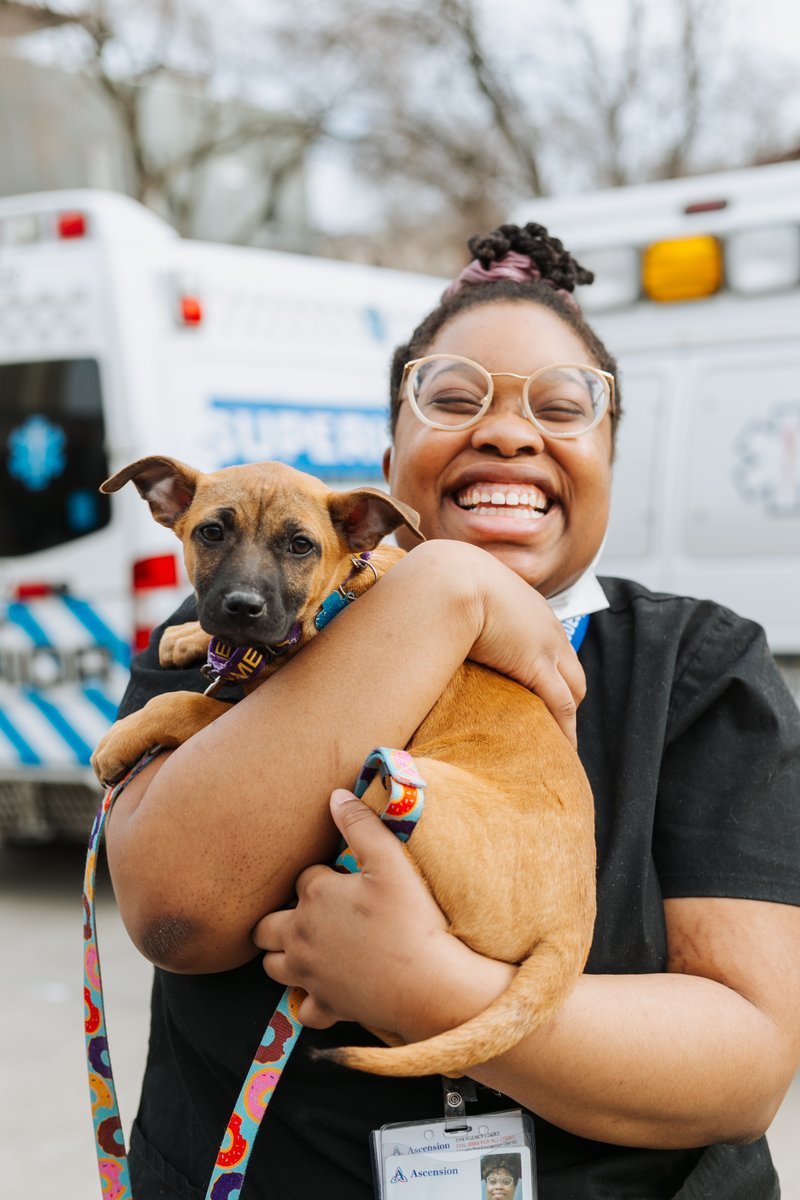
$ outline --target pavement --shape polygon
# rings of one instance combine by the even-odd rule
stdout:
[[[100,1195],[94,1153],[84,1059],[82,980],[82,906],[83,848],[62,846],[0,847],[0,943],[5,949],[6,963],[0,997],[0,1196],[4,1200],[40,1200],[57,1195],[59,1200],[96,1200]],[[136,1110],[146,1050],[151,969],[130,944],[119,920],[107,878],[98,883],[98,936],[101,952],[111,1053],[126,1136]],[[800,1200],[800,1078],[799,1074],[770,1130],[769,1140],[782,1183],[783,1200]]]

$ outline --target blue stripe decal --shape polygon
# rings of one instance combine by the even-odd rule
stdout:
[[[110,650],[115,661],[127,668],[130,666],[131,654],[129,645],[114,632],[91,606],[87,601],[69,595],[65,595],[61,598],[69,610],[84,627],[97,643],[106,647]]]
[[[83,694],[100,712],[110,723],[116,720],[118,705],[114,702],[100,689],[94,686],[85,686],[83,689]]]
[[[42,627],[26,606],[18,602],[12,602],[7,607],[7,615],[8,619],[19,626],[31,639],[36,646],[51,646],[50,640]]]
[[[24,689],[25,696],[49,722],[56,731],[70,747],[81,765],[89,765],[92,749],[73,728],[58,709],[38,692],[32,689]]]
[[[22,736],[2,710],[0,710],[0,731],[12,745],[18,754],[21,762],[27,765],[41,765],[41,758]]]

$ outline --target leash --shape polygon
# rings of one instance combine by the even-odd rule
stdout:
[[[85,1032],[89,1087],[101,1192],[104,1200],[134,1200],[128,1161],[109,1053],[96,927],[95,894],[97,854],[104,825],[114,803],[126,786],[157,755],[157,748],[149,752],[105,797],[91,831],[84,881],[84,970]],[[227,1200],[241,1189],[255,1138],[282,1072],[303,1028],[296,1015],[305,994],[300,988],[286,988],[255,1053],[225,1131],[206,1193],[206,1200]],[[353,792],[360,798],[377,774],[391,781],[390,797],[381,819],[400,840],[408,841],[424,808],[424,783],[407,751],[378,747],[365,761]],[[336,860],[335,869],[351,873],[361,870],[350,848],[345,845]]]
[[[160,746],[149,751],[120,782],[107,792],[93,824],[88,847],[83,887],[85,1033],[89,1089],[102,1200],[134,1200],[128,1160],[109,1052],[96,926],[95,895],[97,857],[102,833],[114,802],[131,780],[157,756]],[[241,1192],[254,1141],[274,1091],[302,1030],[297,1014],[305,993],[299,988],[286,988],[270,1020],[254,1056],[228,1122],[204,1200],[227,1200]],[[378,747],[366,759],[353,790],[360,799],[377,774],[391,785],[389,799],[380,820],[403,842],[408,842],[424,809],[424,783],[407,751]],[[241,654],[214,639],[214,674],[207,695],[229,680],[252,679],[274,660],[276,647],[263,652],[246,647]],[[356,571],[368,565],[369,552],[365,552],[338,590],[320,629],[356,597],[345,589]],[[574,649],[579,649],[588,628],[589,616],[563,622]],[[344,846],[333,867],[352,874],[361,868],[349,847]],[[326,601],[316,620],[322,617]]]

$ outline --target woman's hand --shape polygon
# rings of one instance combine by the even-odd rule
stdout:
[[[470,654],[470,658],[518,681],[539,696],[573,746],[577,746],[576,727],[576,712],[586,693],[585,675],[563,627],[544,597],[508,568],[498,564],[506,574],[502,588],[491,587],[483,593],[484,620],[481,632]],[[524,623],[522,637],[518,631],[520,621]]]
[[[445,588],[454,577],[460,580],[460,589],[470,610],[468,621],[478,632],[468,657],[515,680],[539,696],[572,744],[576,746],[576,711],[586,691],[584,672],[564,630],[545,598],[513,571],[486,551],[466,543],[438,540],[420,545],[410,552],[409,559],[427,560],[427,568],[439,587]]]
[[[446,920],[400,843],[367,806],[345,790],[335,790],[330,800],[334,821],[361,865],[360,874],[344,874],[322,865],[306,868],[297,881],[297,907],[265,916],[254,929],[253,940],[264,951],[264,970],[277,982],[303,988],[308,994],[298,1013],[303,1025],[324,1029],[339,1020],[355,1021],[369,1028],[392,1031],[405,1039],[432,1020],[446,1029],[448,1018],[443,1012],[439,1023],[433,1015],[447,1006],[448,982],[474,969],[475,954],[448,933]],[[461,1018],[454,1012],[452,1024]]]

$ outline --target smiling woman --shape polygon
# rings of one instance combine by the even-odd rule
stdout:
[[[586,348],[575,331],[550,309],[501,297],[489,305],[460,309],[427,346],[431,356],[473,356],[493,381],[491,400],[464,428],[433,427],[420,417],[419,405],[411,402],[414,375],[407,376],[406,395],[399,393],[394,447],[386,452],[385,469],[392,494],[416,507],[427,536],[449,538],[483,546],[548,597],[558,593],[577,581],[600,548],[608,521],[612,441],[607,402],[565,437],[562,427],[554,438],[535,421],[529,407],[529,380],[558,371],[557,363],[574,363],[587,357]],[[400,534],[400,545],[409,550],[412,543]],[[586,372],[596,369],[596,364],[587,364]]]
[[[453,1028],[487,1009],[516,976],[516,966],[479,955],[457,939],[398,842],[346,789],[374,745],[406,746],[467,656],[512,677],[541,696],[568,736],[574,736],[596,800],[597,920],[586,969],[553,1019],[503,1055],[471,1069],[481,1115],[520,1107],[535,1116],[539,1200],[613,1197],[640,1200],[776,1200],[780,1192],[764,1135],[800,1057],[800,717],[771,662],[761,629],[710,602],[657,594],[627,580],[595,578],[592,567],[605,536],[619,395],[615,362],[574,305],[572,290],[590,277],[544,229],[505,227],[471,243],[473,261],[393,359],[391,388],[393,442],[384,465],[393,496],[417,510],[428,543],[415,548],[405,531],[397,539],[409,553],[269,681],[173,754],[153,761],[120,797],[107,834],[119,907],[135,940],[156,927],[184,931],[174,952],[159,942],[150,1052],[130,1157],[137,1199],[202,1197],[242,1076],[285,983],[307,991],[298,1015],[307,1028],[281,1079],[248,1169],[253,1194],[303,1194],[370,1200],[370,1130],[389,1123],[427,1122],[441,1112],[441,1084],[434,1078],[389,1079],[341,1071],[317,1051],[376,1041],[365,1029],[387,1030],[397,1042],[416,1042]],[[132,712],[157,693],[202,685],[158,667],[158,635],[137,665],[121,712]],[[503,883],[509,871],[553,872],[564,868],[526,843],[517,858],[474,864]],[[494,771],[492,735],[505,713],[469,711],[469,743]],[[356,876],[329,869],[340,831],[363,866]],[[507,1164],[496,1163],[486,1195],[503,1200],[516,1180]],[[553,615],[586,631],[577,660]],[[195,619],[192,600],[169,623]],[[539,747],[520,744],[520,769]]]

